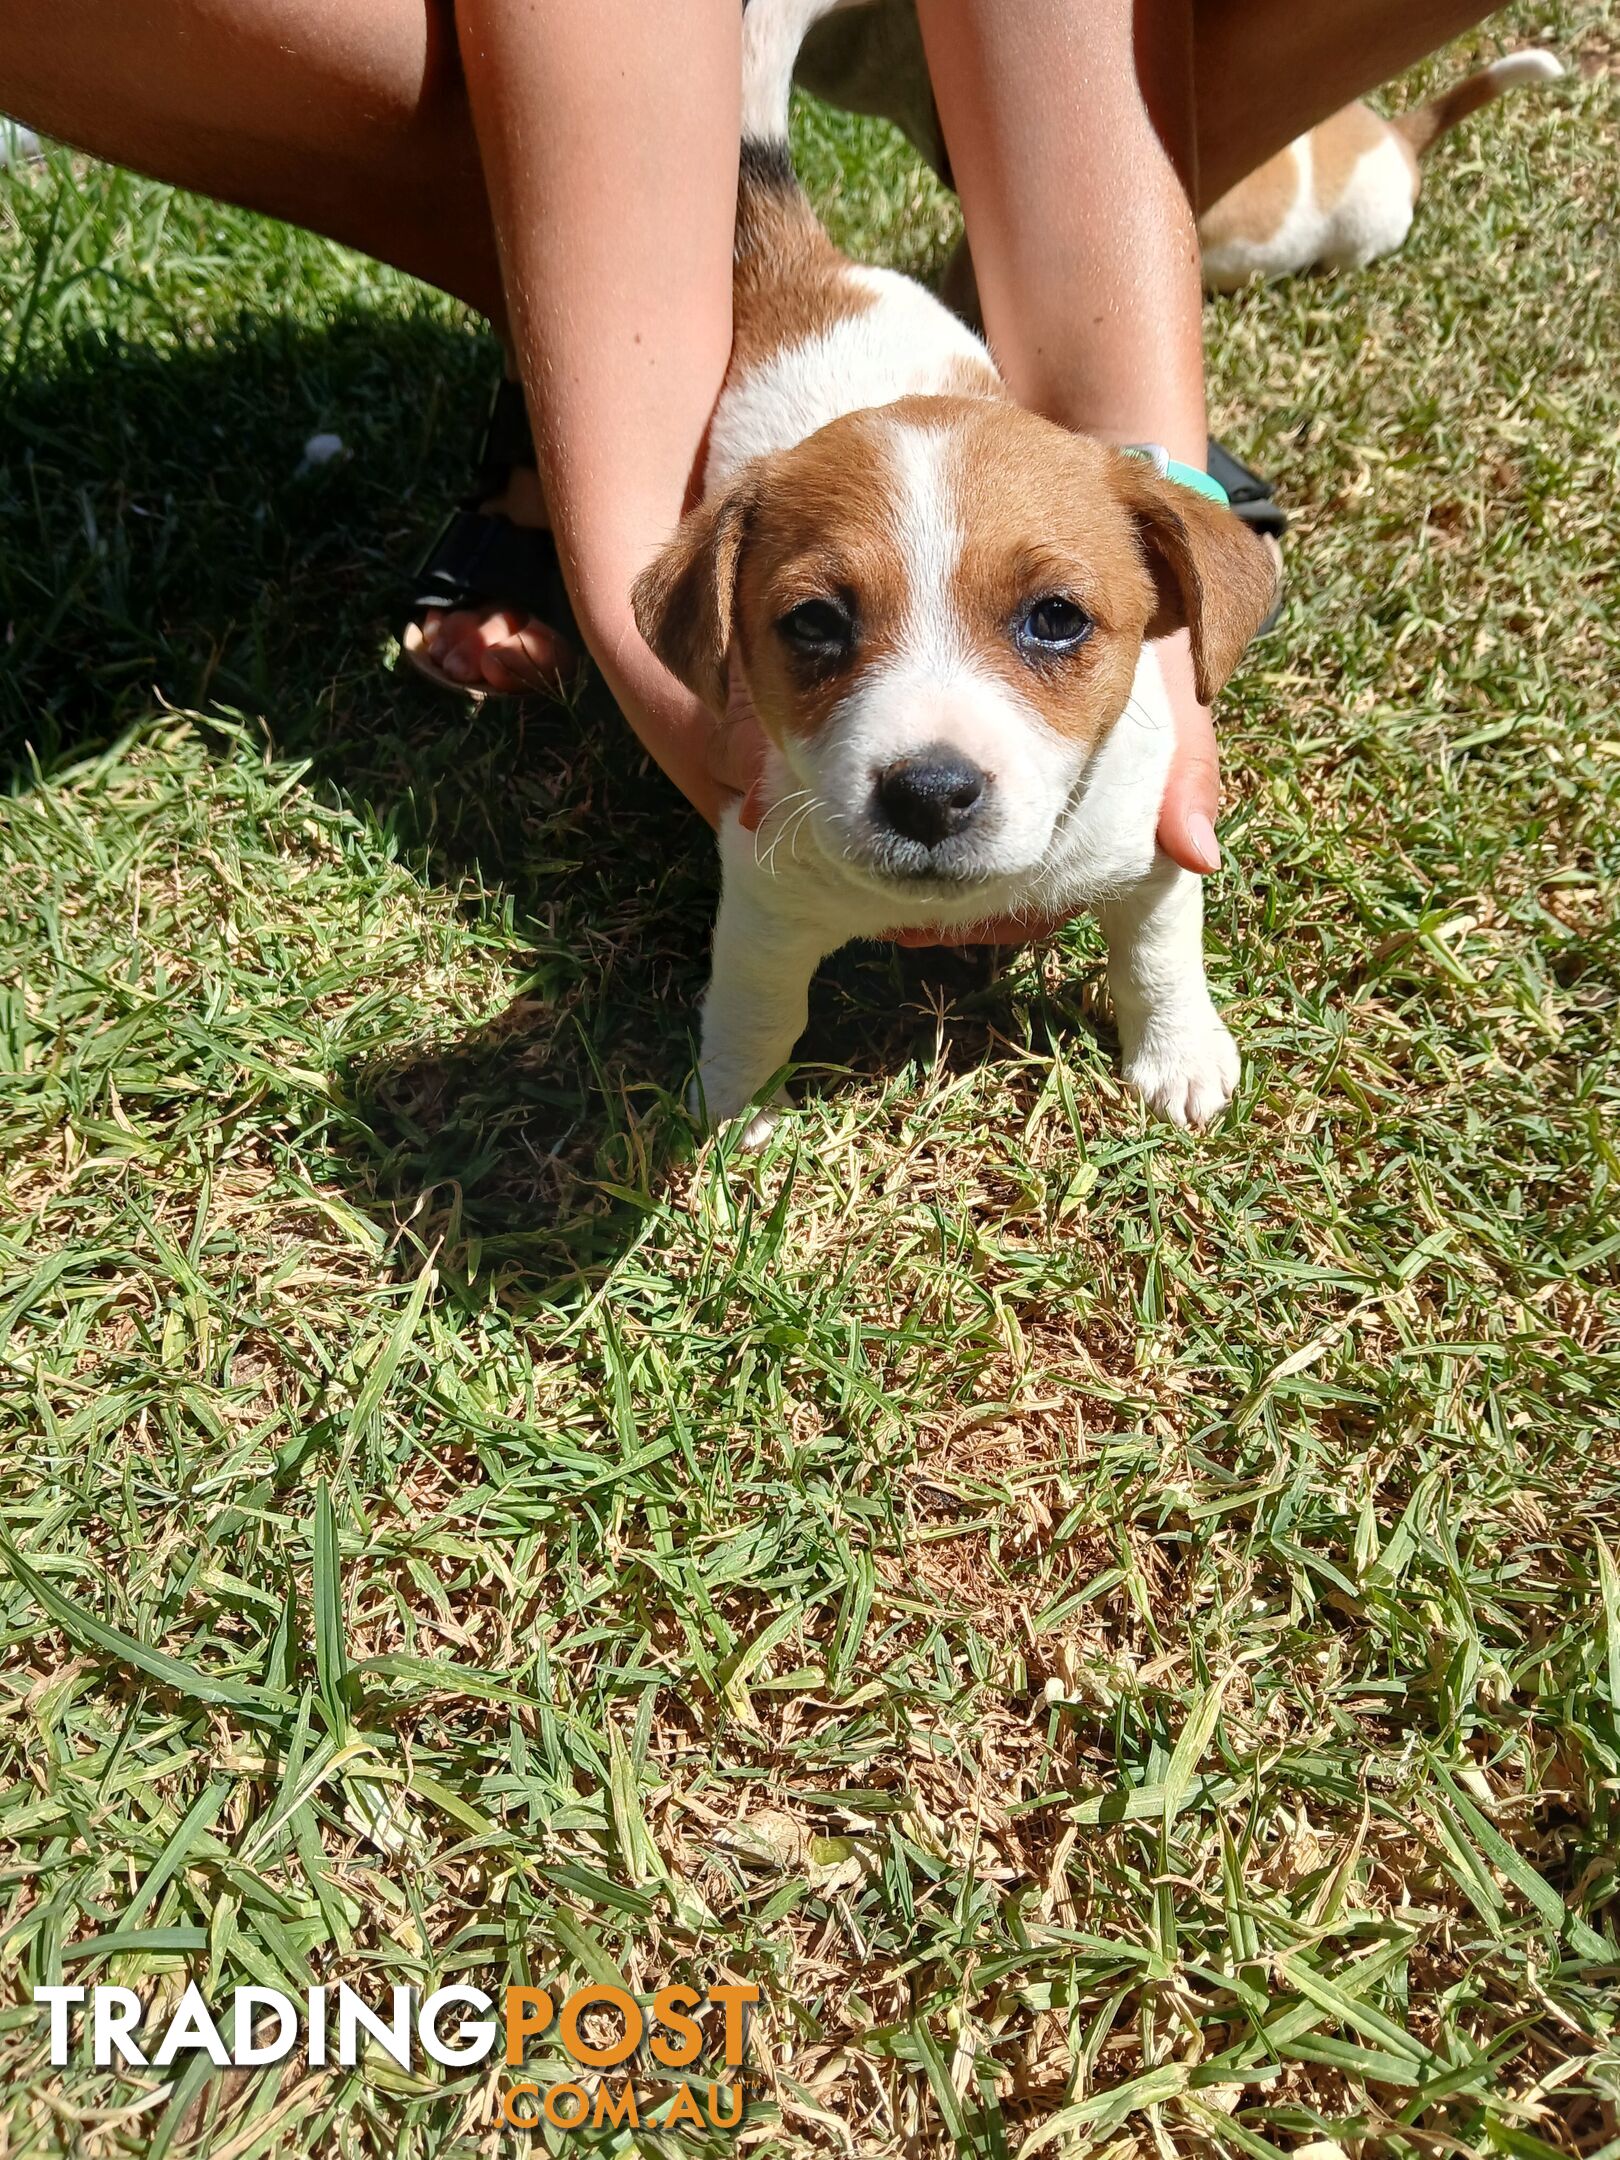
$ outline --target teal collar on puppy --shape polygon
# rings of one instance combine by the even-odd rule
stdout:
[[[1124,454],[1146,459],[1161,476],[1223,506],[1230,507],[1230,498],[1220,483],[1199,468],[1171,459],[1163,446],[1151,443],[1121,445]]]

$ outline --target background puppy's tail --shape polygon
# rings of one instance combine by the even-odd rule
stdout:
[[[1511,89],[1524,84],[1549,81],[1562,77],[1565,69],[1553,53],[1541,48],[1531,48],[1505,56],[1452,87],[1432,101],[1395,117],[1389,124],[1406,139],[1416,156],[1423,156],[1436,140],[1476,110]]]

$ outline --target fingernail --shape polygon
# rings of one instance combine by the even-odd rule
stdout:
[[[465,682],[471,680],[475,672],[474,664],[467,654],[458,649],[444,653],[441,663],[445,673],[459,681]]]
[[[1201,813],[1193,813],[1187,820],[1187,833],[1192,851],[1205,873],[1213,873],[1220,868],[1222,859],[1212,822]]]

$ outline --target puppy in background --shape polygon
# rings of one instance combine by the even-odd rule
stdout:
[[[1410,228],[1421,181],[1421,161],[1440,138],[1470,114],[1517,86],[1559,79],[1565,71],[1553,53],[1534,47],[1499,59],[1431,101],[1386,121],[1364,102],[1351,103],[1267,161],[1205,211],[1198,224],[1204,281],[1210,290],[1226,291],[1256,277],[1271,278],[1314,269],[1357,269],[1403,245]]]
[[[1274,595],[1274,558],[1203,475],[1076,436],[1014,404],[980,338],[913,280],[851,264],[829,241],[793,173],[788,142],[789,91],[803,33],[838,0],[751,0],[744,18],[743,139],[736,250],[733,359],[711,426],[702,499],[637,585],[635,615],[652,650],[721,717],[734,686],[745,689],[770,745],[747,828],[734,808],[721,821],[722,895],[702,1019],[698,1105],[713,1120],[744,1112],[787,1063],[805,1023],[808,984],[820,959],[849,940],[894,930],[1094,907],[1102,923],[1127,1081],[1155,1112],[1181,1125],[1204,1124],[1231,1098],[1240,1059],[1204,980],[1201,882],[1159,853],[1154,836],[1173,743],[1170,706],[1151,639],[1187,628],[1200,697],[1212,699],[1229,677]]]
[[[1419,162],[1438,139],[1472,113],[1514,87],[1558,79],[1565,71],[1552,53],[1535,47],[1501,58],[1430,102],[1389,122],[1358,100],[1270,158],[1204,212],[1198,223],[1206,287],[1225,291],[1253,277],[1278,277],[1317,268],[1357,268],[1402,245],[1410,226],[1419,184]],[[898,125],[933,170],[949,185],[949,163],[931,90],[914,0],[856,0],[815,22],[808,34],[798,76],[808,88],[838,105],[883,116]],[[947,297],[975,321],[977,300],[964,245],[947,274]]]

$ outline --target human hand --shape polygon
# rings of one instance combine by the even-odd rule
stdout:
[[[1175,738],[1156,836],[1161,850],[1184,869],[1202,875],[1219,870],[1221,858],[1214,827],[1220,804],[1219,753],[1210,710],[1199,703],[1194,686],[1189,640],[1184,632],[1160,642],[1158,649],[1174,720]]]
[[[587,603],[576,597],[575,604],[587,641],[615,697],[642,743],[711,827],[717,827],[726,808],[735,806],[744,829],[756,831],[770,808],[762,787],[768,742],[740,673],[733,667],[729,683],[727,712],[718,717],[663,669],[645,645],[627,609],[613,619],[615,627],[599,629]]]

